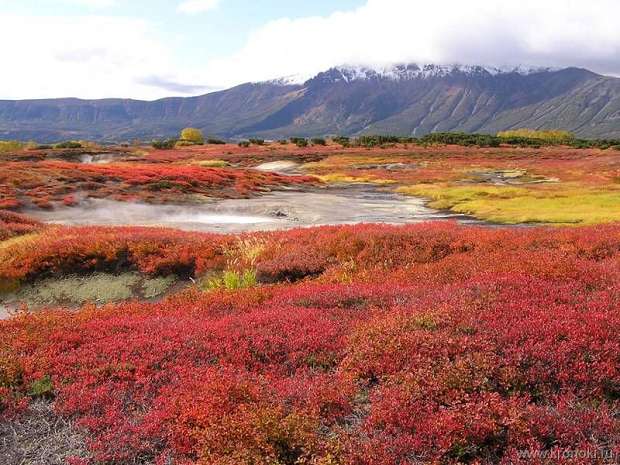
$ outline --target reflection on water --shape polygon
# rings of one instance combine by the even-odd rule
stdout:
[[[81,154],[79,157],[80,162],[84,164],[104,164],[112,162],[116,158],[118,158],[119,154],[109,153],[102,153],[100,154]]]
[[[129,203],[97,199],[86,200],[76,207],[61,207],[53,211],[32,211],[27,213],[45,222],[72,225],[120,225],[165,226],[187,230],[229,232],[287,229],[291,228],[333,224],[347,224],[380,222],[398,224],[413,223],[432,220],[453,219],[470,223],[475,221],[445,212],[440,212],[426,207],[424,200],[376,190],[373,186],[354,186],[340,189],[324,189],[308,192],[279,191],[251,199],[231,199],[214,201],[209,204],[193,206],[181,205],[154,205],[139,203]]]

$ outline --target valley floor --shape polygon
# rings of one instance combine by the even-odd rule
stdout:
[[[65,153],[19,153],[0,162],[0,295],[11,318],[0,321],[0,462],[10,464],[390,465],[399,464],[613,464],[620,456],[620,232],[620,152],[596,150],[392,146],[375,148],[260,146],[210,146],[144,153],[128,148],[99,164]],[[349,224],[233,234],[135,226],[41,223],[24,212],[46,219],[105,201],[156,209],[205,208],[218,202],[259,202],[284,192],[330,192],[346,186],[407,203],[406,195],[428,199],[432,207],[504,224],[539,223],[527,228],[497,227],[441,221],[412,224]],[[350,208],[366,203],[357,196]],[[328,199],[323,210],[332,215]]]

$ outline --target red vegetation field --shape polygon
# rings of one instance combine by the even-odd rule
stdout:
[[[190,201],[192,194],[222,198],[238,198],[247,197],[256,192],[280,186],[315,182],[315,178],[300,176],[286,176],[249,170],[221,168],[208,168],[195,165],[176,165],[145,163],[117,163],[106,165],[94,165],[55,161],[0,162],[0,209],[14,209],[31,204],[40,208],[52,208],[54,203],[75,204],[77,195],[120,200],[139,200],[160,203]]]
[[[18,236],[30,233],[43,229],[43,225],[40,223],[26,216],[8,211],[4,211],[0,209],[0,241],[2,241]]]
[[[407,227],[378,226],[329,227],[246,236],[245,243],[260,244],[258,255],[244,263],[242,242],[233,237],[130,228],[54,228],[31,237],[26,248],[16,243],[0,248],[0,279],[26,279],[53,271],[137,268],[148,273],[182,272],[192,277],[230,265],[231,254],[239,253],[234,266],[254,266],[263,285],[244,290],[204,292],[194,287],[159,303],[132,302],[74,313],[58,310],[20,316],[0,323],[0,380],[3,416],[18,415],[33,394],[54,396],[56,414],[74,418],[88,433],[91,456],[72,463],[121,464],[133,463],[234,465],[343,464],[604,464],[620,454],[620,226],[561,229],[489,229],[427,224]]]

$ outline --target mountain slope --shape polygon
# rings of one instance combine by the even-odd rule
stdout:
[[[579,68],[529,70],[525,69],[503,70],[473,66],[463,67],[401,65],[380,70],[358,67],[341,67],[328,70],[303,83],[295,83],[288,80],[244,84],[227,90],[191,98],[171,98],[150,102],[122,99],[89,100],[65,99],[17,101],[0,101],[0,138],[35,139],[41,141],[69,139],[124,140],[172,136],[185,126],[199,127],[208,134],[226,137],[260,136],[270,138],[335,134],[387,133],[418,136],[435,131],[458,131],[491,133],[515,127],[568,129],[583,137],[620,137],[620,79],[602,76]]]

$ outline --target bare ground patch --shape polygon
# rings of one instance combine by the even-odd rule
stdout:
[[[63,418],[55,414],[52,409],[52,403],[46,400],[38,400],[33,402],[26,413],[18,418],[0,422],[0,462],[4,465],[65,465],[67,459],[71,457],[87,458],[86,438],[82,432],[76,428],[72,421]]]

